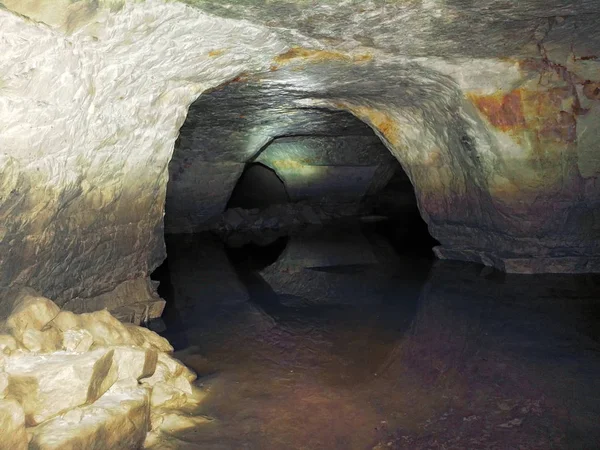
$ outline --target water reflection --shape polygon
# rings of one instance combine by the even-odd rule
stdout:
[[[206,378],[200,380],[209,392],[201,412],[216,420],[188,434],[174,436],[163,448],[242,449],[416,449],[420,448],[495,449],[597,448],[600,441],[600,341],[600,279],[596,276],[538,276],[506,275],[475,265],[431,260],[428,252],[417,252],[413,246],[408,253],[376,230],[351,227],[309,231],[286,237],[270,236],[258,244],[249,244],[239,237],[226,244],[209,236],[174,237],[167,240],[169,262],[162,275],[162,293],[168,300],[165,336],[175,343],[181,358]]]

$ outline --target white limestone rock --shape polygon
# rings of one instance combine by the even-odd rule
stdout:
[[[159,353],[155,373],[150,377],[141,380],[142,384],[148,386],[152,387],[152,393],[151,402],[153,408],[166,408],[173,409],[180,408],[188,404],[197,403],[201,400],[202,395],[200,391],[193,386],[192,382],[196,379],[196,375],[189,369],[179,361],[163,353]]]
[[[122,324],[106,310],[78,315],[67,311],[60,312],[54,303],[27,290],[27,294],[5,309],[5,329],[18,336],[18,340],[11,334],[0,334],[0,450],[4,449],[3,442],[7,442],[11,450],[20,448],[70,450],[93,448],[97,450],[140,448],[153,420],[161,422],[165,409],[176,410],[197,403],[202,396],[191,384],[196,375],[164,352],[173,350],[167,341],[152,331],[130,324]],[[26,424],[33,439],[28,448]],[[5,431],[11,435],[3,439]]]
[[[159,382],[180,383],[176,380],[182,380],[180,385],[176,386],[181,388],[185,391],[191,393],[191,388],[188,388],[196,378],[196,374],[179,361],[176,359],[164,353],[158,353],[158,361],[155,372],[152,377],[145,379],[144,382],[152,386],[154,383]]]
[[[241,72],[268,69],[274,56],[288,49],[270,28],[212,16],[178,2],[157,0],[81,2],[36,0],[24,2],[17,0],[0,9],[0,40],[3,49],[0,59],[0,208],[0,286],[31,285],[60,304],[76,298],[91,299],[116,288],[135,274],[145,278],[165,257],[162,228],[164,200],[168,178],[167,164],[190,103],[203,91],[234,78]]]
[[[29,345],[35,348],[42,347],[43,345],[39,338],[39,333],[49,322],[53,320],[60,311],[60,308],[52,301],[38,294],[33,290],[28,288],[24,288],[0,302],[0,322],[3,322],[3,327],[17,340],[23,342],[25,338]]]
[[[62,346],[65,351],[77,353],[81,353],[86,352],[90,349],[93,344],[94,340],[92,335],[88,331],[84,329],[68,329],[62,332]]]
[[[139,348],[128,346],[119,346],[111,348],[114,352],[114,362],[117,368],[119,380],[128,379],[140,380],[144,378],[151,377],[154,373],[156,369],[158,358],[158,354],[155,349]]]
[[[53,328],[46,329],[41,331],[33,328],[29,328],[22,333],[21,338],[21,342],[24,348],[29,351],[35,353],[49,353],[61,350],[63,349],[63,336],[59,331]]]
[[[171,384],[164,382],[158,382],[153,385],[152,389],[151,402],[152,408],[157,408],[176,409],[184,407],[186,404],[190,403],[190,398],[193,392],[187,392],[176,387]]]
[[[25,426],[25,417],[24,412],[21,406],[17,401],[9,399],[0,399],[0,450],[27,450],[29,441]]]
[[[33,450],[79,450],[83,449],[106,450],[128,450],[141,448],[148,432],[150,423],[149,418],[150,413],[149,390],[138,385],[135,379],[126,379],[118,382],[93,404],[73,409],[50,420],[32,429],[32,440],[29,448]]]
[[[123,324],[115,318],[106,310],[89,313],[78,315],[68,311],[62,311],[57,315],[49,326],[54,327],[64,333],[68,331],[86,330],[93,337],[93,347],[108,347],[118,345],[131,345],[168,352],[172,351],[173,347],[169,344],[167,340],[147,329],[129,324]]]
[[[93,402],[108,390],[117,379],[117,371],[113,363],[114,350],[99,349],[91,352],[80,354],[71,354],[60,352],[48,355],[38,355],[26,354],[12,355],[6,362],[5,370],[9,378],[6,390],[6,397],[18,401],[22,406],[25,413],[26,423],[30,426],[42,423],[57,414],[72,408]]]
[[[173,348],[167,340],[156,333],[146,328],[130,324],[124,324],[125,329],[130,333],[131,339],[131,344],[139,346],[143,348],[152,349],[168,353],[173,351]]]

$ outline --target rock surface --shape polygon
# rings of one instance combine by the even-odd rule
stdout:
[[[152,442],[159,440],[162,414],[178,415],[181,409],[196,405],[203,396],[192,384],[196,375],[166,353],[173,350],[167,341],[149,330],[128,324],[122,324],[105,311],[77,315],[68,311],[61,311],[53,302],[29,289],[23,289],[1,303],[4,307],[0,316],[0,327],[11,333],[3,336],[4,347],[0,357],[0,449],[51,449],[70,450],[94,448],[98,450],[141,448],[149,432],[153,431]],[[49,340],[44,348],[33,350],[25,344],[30,331],[40,333]]]
[[[14,355],[8,360],[4,369],[8,376],[8,386],[6,390],[6,397],[17,400],[22,406],[26,416],[26,422],[29,426],[41,423],[61,412],[86,404],[95,402],[117,380],[116,371],[113,367],[113,350],[100,349],[82,354],[73,354],[53,353],[51,359],[44,355]]]
[[[600,270],[600,206],[598,134],[600,66],[599,3],[594,0],[464,1],[380,2],[329,1],[307,4],[290,0],[239,2],[204,0],[171,1],[3,0],[0,10],[0,148],[0,289],[30,285],[62,305],[74,299],[95,299],[134,279],[144,279],[164,258],[162,224],[169,162],[178,133],[191,103],[202,93],[231,81],[242,98],[260,99],[248,110],[265,109],[266,115],[278,113],[282,125],[267,132],[243,126],[248,141],[242,152],[223,148],[219,154],[234,154],[241,165],[272,138],[283,135],[300,109],[347,111],[369,124],[407,171],[416,191],[421,213],[441,246],[437,251],[439,257],[473,260],[514,272],[583,272]],[[262,108],[281,94],[290,94],[287,109]],[[215,182],[233,178],[220,167]],[[223,120],[227,132],[230,120],[217,114],[214,121]],[[250,118],[236,111],[240,123]],[[263,86],[254,94],[250,86]]]
[[[147,431],[150,427],[149,418],[149,390],[138,386],[135,380],[126,380],[116,384],[96,402],[91,405],[73,409],[66,413],[54,418],[31,430],[33,437],[29,448],[43,450],[83,449],[102,448],[120,450],[127,450],[141,448],[145,440]]]
[[[24,450],[28,448],[29,441],[25,426],[25,415],[21,406],[17,401],[10,399],[0,400],[0,434],[2,438],[2,442],[0,442],[0,448],[8,450]]]

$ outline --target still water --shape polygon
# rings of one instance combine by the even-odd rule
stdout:
[[[265,236],[232,236],[225,242],[210,235],[167,236],[168,262],[155,274],[161,282],[160,293],[168,301],[163,334],[176,348],[176,356],[197,371],[206,396],[199,412],[212,420],[196,429],[167,437],[161,448],[218,450],[241,449],[329,449],[600,449],[600,280],[598,276],[543,275],[537,276],[507,275],[473,264],[433,260],[429,243],[401,233],[391,234],[389,225],[360,225],[300,231],[290,236]]]

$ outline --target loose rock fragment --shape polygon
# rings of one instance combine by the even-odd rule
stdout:
[[[133,379],[138,380],[152,376],[154,373],[157,365],[158,355],[156,351],[152,349],[139,348],[128,346],[113,347],[114,353],[114,361],[118,371],[118,376],[119,380],[126,379]]]
[[[79,450],[84,449],[105,450],[127,450],[141,448],[149,428],[149,420],[150,406],[148,389],[138,386],[135,380],[130,379],[118,382],[98,400],[91,405],[76,408],[58,416],[33,429],[33,434],[30,450]]]
[[[100,349],[89,353],[79,354],[57,353],[49,355],[35,355],[25,354],[13,356],[7,361],[5,369],[9,379],[6,396],[19,402],[25,411],[26,421],[29,426],[38,424],[63,411],[82,405],[91,403],[100,397],[117,379],[116,368],[113,368],[113,350]]]

